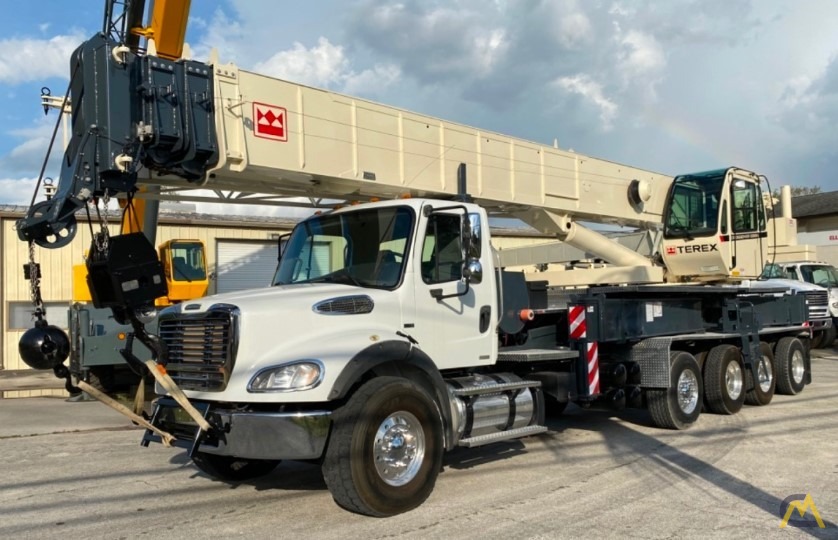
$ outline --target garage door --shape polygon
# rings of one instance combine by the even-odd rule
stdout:
[[[216,283],[216,293],[222,293],[267,286],[271,284],[277,265],[277,245],[275,241],[219,241],[217,242]]]

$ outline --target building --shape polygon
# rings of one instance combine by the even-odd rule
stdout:
[[[799,196],[792,199],[792,214],[798,221],[798,244],[809,244],[817,246],[818,259],[838,267],[838,191]]]

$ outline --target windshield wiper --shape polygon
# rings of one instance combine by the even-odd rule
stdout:
[[[347,282],[352,285],[359,287],[363,287],[362,283],[345,269],[342,269],[335,272],[311,279],[307,281],[308,283],[323,282],[329,282],[336,283]]]

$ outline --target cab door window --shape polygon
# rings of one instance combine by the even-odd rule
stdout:
[[[462,276],[462,269],[464,261],[460,234],[462,217],[458,214],[434,214],[429,217],[424,239],[421,260],[421,272],[423,281],[428,284],[440,283],[460,280]]]

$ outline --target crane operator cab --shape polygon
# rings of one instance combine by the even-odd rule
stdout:
[[[670,275],[670,281],[716,281],[757,278],[764,267],[769,249],[766,214],[758,175],[741,169],[730,168],[675,177],[670,189],[664,215],[664,228],[661,255]]]

